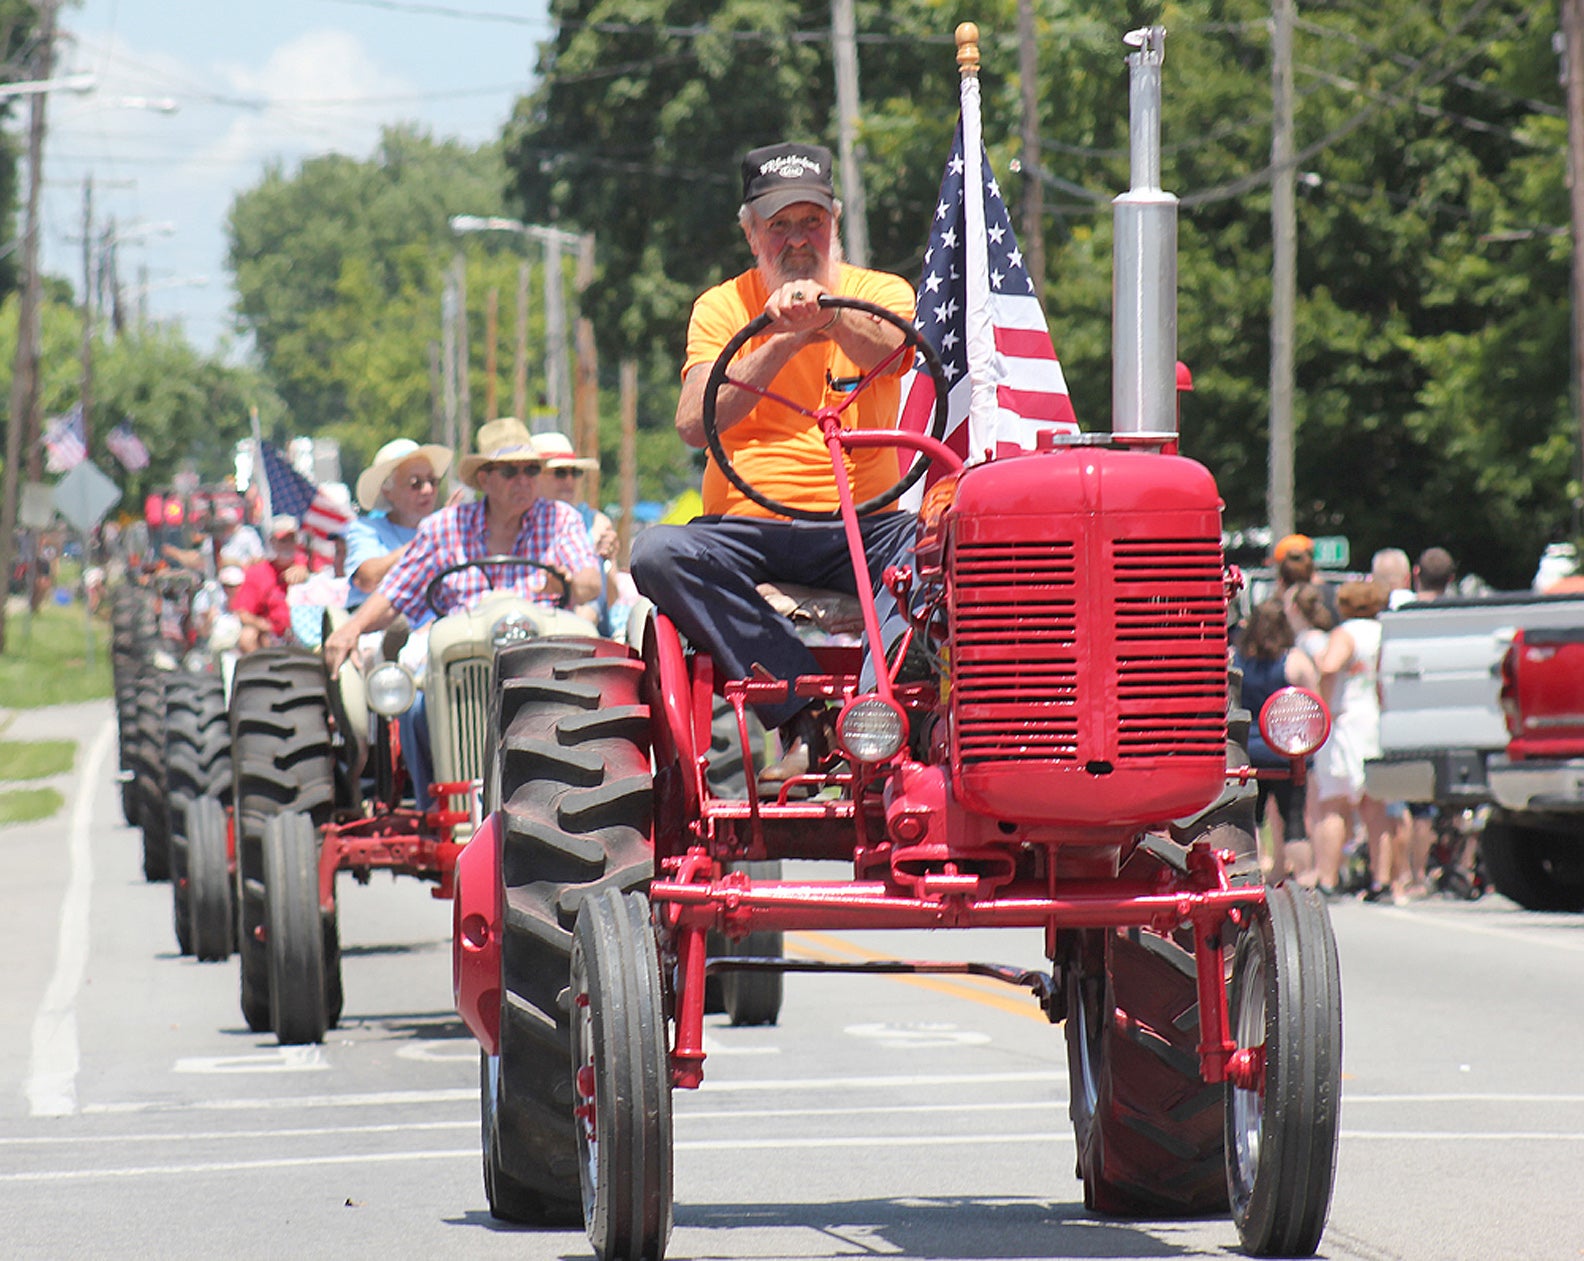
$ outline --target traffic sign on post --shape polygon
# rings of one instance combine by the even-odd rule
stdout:
[[[121,492],[114,482],[90,461],[84,460],[62,477],[54,489],[53,499],[56,509],[75,528],[85,533],[92,530],[99,522],[107,511],[121,499]]]

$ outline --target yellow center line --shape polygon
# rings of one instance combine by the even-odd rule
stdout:
[[[940,975],[893,973],[879,975],[885,978],[996,1009],[1045,1024],[1050,1023],[1030,991],[1011,989],[1003,983],[986,978],[968,976],[948,978]],[[823,933],[798,931],[787,934],[788,946],[796,948],[797,953],[825,962],[846,962],[854,959],[893,961],[902,957],[859,946],[845,939]]]

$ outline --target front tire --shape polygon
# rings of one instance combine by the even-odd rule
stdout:
[[[206,794],[193,801],[186,811],[187,908],[189,919],[189,934],[194,955],[200,962],[225,961],[232,951],[235,915],[232,881],[228,857],[226,811],[216,796]]]
[[[660,1261],[671,1232],[673,1180],[672,1118],[664,995],[648,900],[642,893],[624,894],[608,889],[583,901],[577,920],[571,963],[572,1049],[583,1216],[589,1240],[601,1261]]]
[[[272,1025],[282,1046],[322,1042],[328,1025],[325,940],[319,901],[319,835],[308,815],[289,811],[272,817],[266,825],[262,848],[265,901],[265,927]]]
[[[229,803],[231,787],[230,738],[223,684],[217,675],[205,674],[172,674],[166,686],[165,765],[168,791],[164,807],[167,811],[174,926],[182,953],[196,953],[192,934],[191,811],[198,798],[211,794],[222,806]]]
[[[1256,1256],[1312,1256],[1325,1227],[1333,1188],[1339,1128],[1342,1015],[1338,948],[1319,892],[1285,884],[1269,890],[1266,902],[1239,940],[1235,956],[1230,1007],[1233,1035],[1239,1047],[1264,1050],[1264,1091],[1227,1086],[1225,1116],[1228,1185],[1233,1215],[1244,1250]]]

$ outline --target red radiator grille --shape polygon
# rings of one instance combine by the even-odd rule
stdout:
[[[1118,709],[1117,722],[1117,758],[1123,760],[1179,754],[1225,755],[1226,616],[1222,555],[1218,540],[1180,539],[1117,539],[1113,545],[1113,578]]]
[[[1121,763],[1181,755],[1223,757],[1226,662],[1222,559],[1218,540],[1198,538],[1118,539],[1109,544],[1110,573],[1079,575],[1076,542],[962,544],[954,550],[952,694],[959,754],[965,764],[1110,759]],[[1104,740],[1110,748],[1080,749],[1080,720],[1088,706],[1104,706],[1112,712],[1088,715],[1086,741]]]

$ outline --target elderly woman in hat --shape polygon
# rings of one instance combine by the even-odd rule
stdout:
[[[349,580],[347,608],[358,608],[403,555],[417,533],[418,524],[437,508],[439,479],[445,475],[452,462],[452,450],[437,444],[421,445],[409,438],[398,438],[381,446],[369,467],[359,476],[356,487],[358,502],[366,514],[348,526],[345,568]]]
[[[333,673],[354,647],[361,634],[387,627],[399,611],[415,622],[427,613],[426,590],[433,578],[448,566],[496,555],[520,556],[568,574],[572,604],[587,603],[599,594],[598,562],[580,517],[572,506],[539,494],[543,460],[525,426],[516,418],[499,418],[480,427],[476,452],[462,457],[458,464],[459,479],[483,495],[481,499],[435,511],[420,522],[412,542],[357,611],[325,641],[326,664]],[[449,576],[437,597],[444,612],[469,607],[491,588],[512,589],[530,600],[555,604],[563,594],[542,570],[525,567],[519,571],[490,575],[473,568]]]

